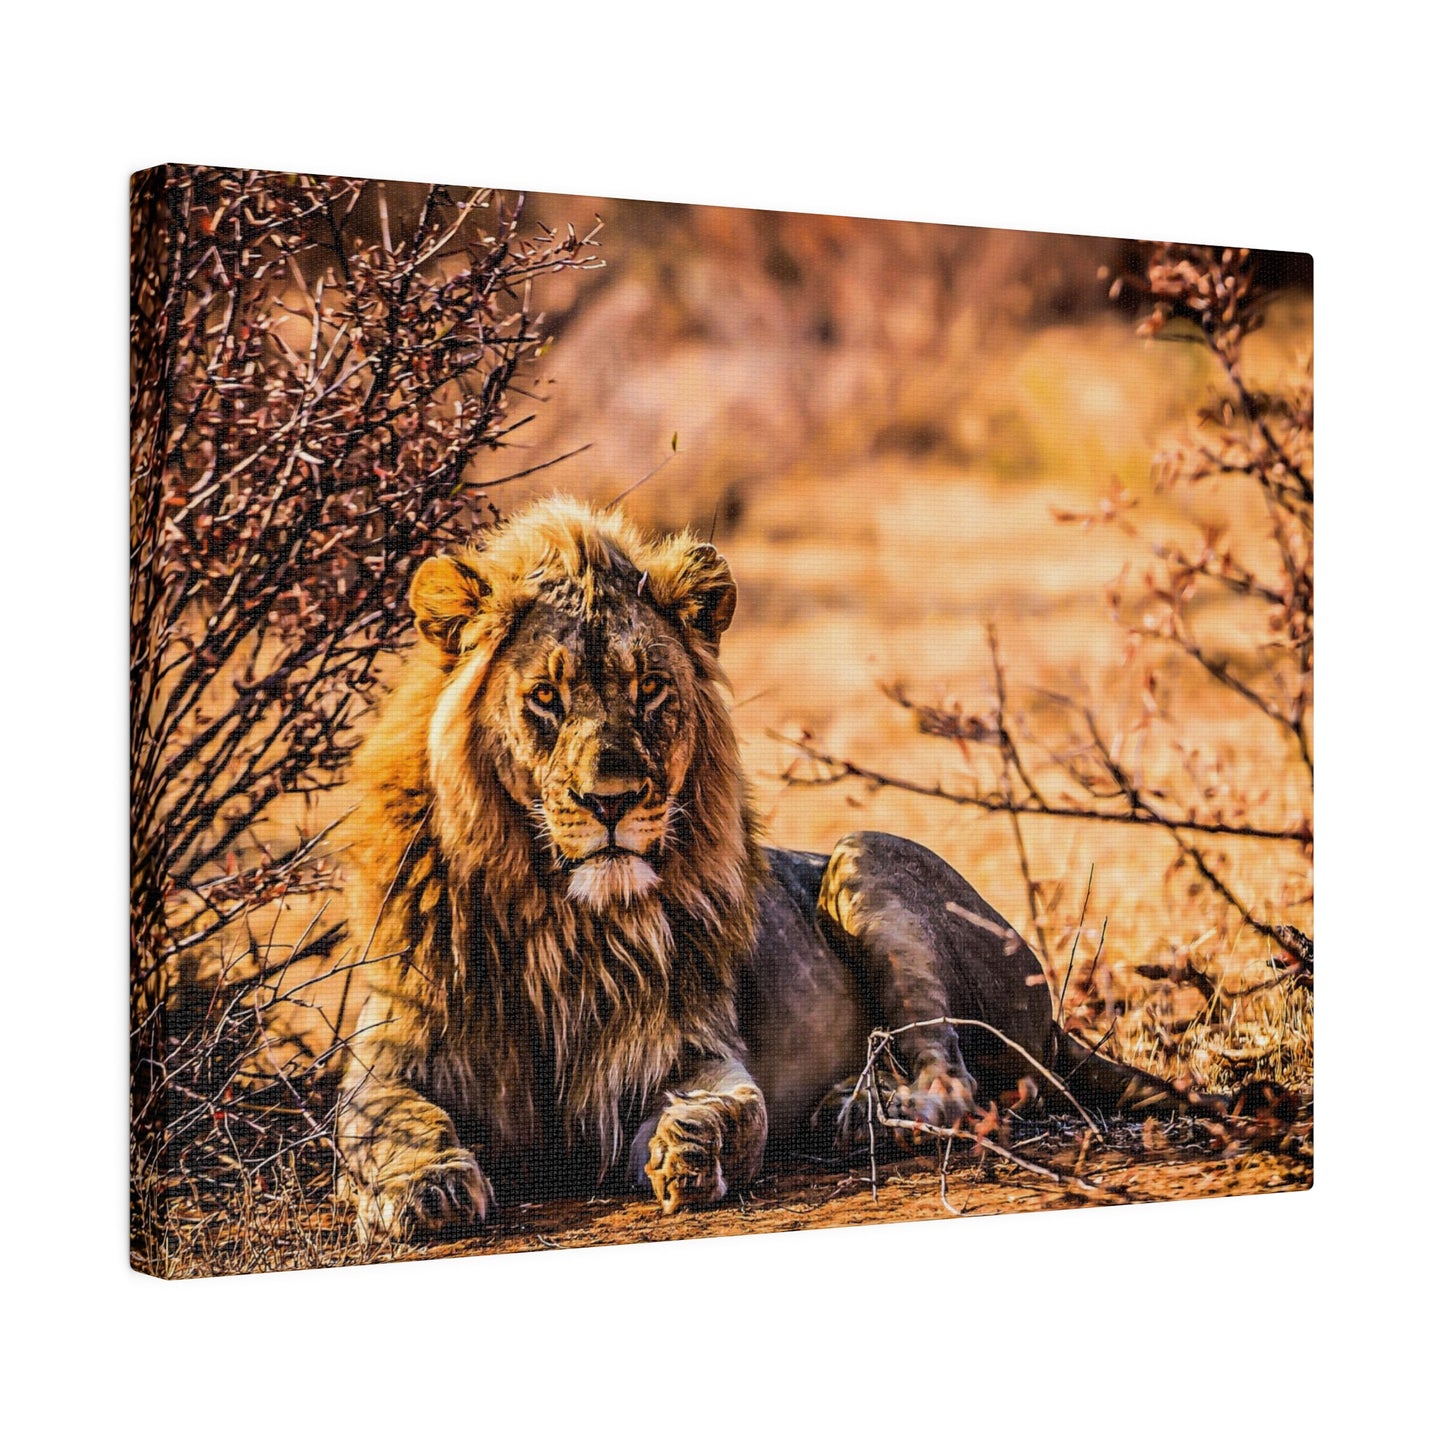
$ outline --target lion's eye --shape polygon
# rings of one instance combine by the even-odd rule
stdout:
[[[559,689],[550,683],[542,683],[533,688],[527,695],[528,706],[534,711],[550,719],[554,719],[561,715],[562,707],[562,698]]]
[[[669,690],[667,679],[659,674],[647,674],[638,683],[638,698],[645,711],[650,711],[665,698]]]

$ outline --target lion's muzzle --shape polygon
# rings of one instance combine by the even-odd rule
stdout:
[[[579,795],[575,790],[569,790],[572,801],[592,815],[607,828],[610,834],[615,833],[617,826],[633,808],[644,800],[647,795],[646,789],[629,789],[616,792],[593,792]]]

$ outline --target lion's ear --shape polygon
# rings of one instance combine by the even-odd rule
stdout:
[[[722,634],[732,621],[737,599],[737,589],[728,563],[710,543],[695,543],[655,568],[647,578],[647,589],[658,605],[673,614],[715,650]]]
[[[490,589],[475,568],[463,557],[437,556],[424,560],[414,575],[410,587],[409,597],[419,632],[445,655],[454,658],[460,653],[462,631],[478,613]]]

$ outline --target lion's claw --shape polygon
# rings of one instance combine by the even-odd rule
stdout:
[[[925,1067],[911,1085],[903,1085],[894,1091],[888,1105],[889,1117],[947,1131],[959,1130],[977,1110],[974,1080],[967,1074],[942,1065]]]
[[[649,1144],[644,1170],[664,1215],[670,1215],[683,1205],[702,1206],[718,1203],[730,1189],[746,1184],[758,1170],[766,1137],[766,1112],[758,1089],[745,1088],[723,1093],[699,1091],[675,1096],[662,1114]]]
[[[355,1189],[358,1234],[364,1243],[379,1235],[405,1237],[415,1232],[425,1235],[465,1232],[484,1222],[492,1203],[492,1190],[471,1152],[456,1148],[434,1158]]]
[[[664,1215],[670,1215],[683,1204],[708,1205],[723,1199],[728,1187],[722,1164],[723,1144],[723,1115],[706,1096],[700,1099],[675,1101],[663,1114],[650,1144],[645,1171]]]

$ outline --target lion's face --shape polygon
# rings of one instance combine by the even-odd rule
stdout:
[[[691,827],[722,828],[724,816],[741,836],[740,781],[732,776],[733,738],[715,687],[717,638],[730,620],[736,591],[726,564],[710,546],[679,537],[648,544],[626,525],[574,506],[543,505],[478,549],[425,562],[413,582],[412,598],[421,634],[438,649],[446,675],[429,734],[430,771],[450,852],[495,860],[500,811],[512,810],[538,876],[574,904],[604,912],[623,909],[655,892]],[[709,758],[709,808],[726,801],[731,814],[699,820],[690,788],[699,755]]]
[[[619,588],[594,586],[589,600],[576,585],[562,585],[534,603],[492,665],[481,699],[481,713],[496,734],[497,775],[510,798],[530,815],[548,864],[565,879],[570,898],[602,908],[643,895],[656,886],[694,749],[699,678],[681,637],[647,603]]]

